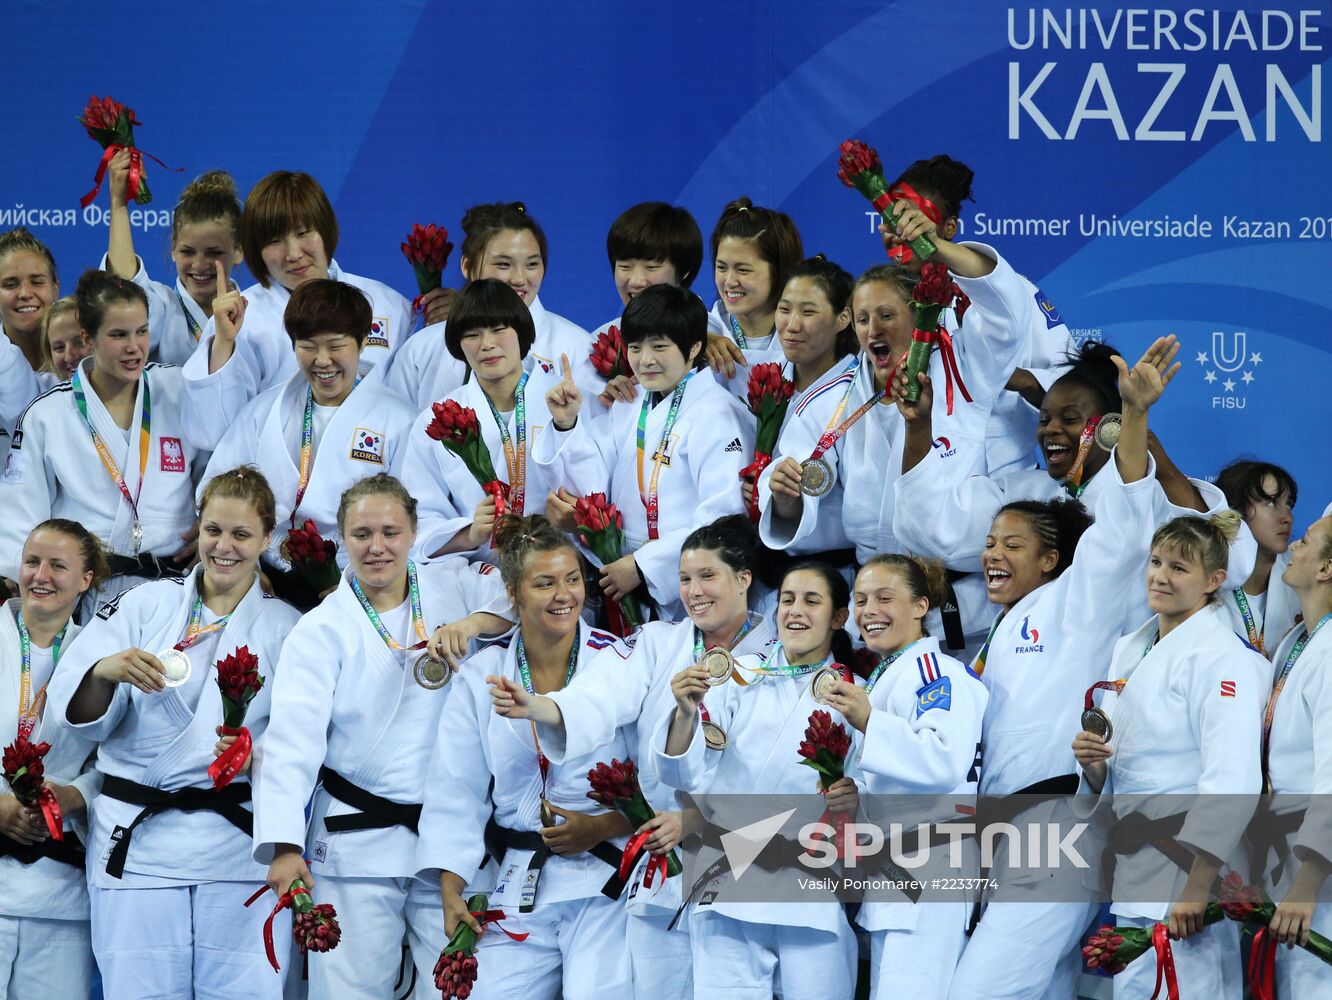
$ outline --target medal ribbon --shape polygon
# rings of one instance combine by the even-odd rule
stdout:
[[[21,666],[20,704],[18,718],[18,736],[26,739],[31,737],[44,705],[47,685],[43,683],[34,700],[31,688],[31,640],[20,609],[15,618],[20,639]],[[53,666],[58,660],[61,646],[68,627],[67,623],[54,638],[52,645]]]
[[[195,644],[205,636],[222,630],[230,619],[232,612],[225,615],[207,627],[201,627],[203,605],[202,596],[197,592],[194,601],[188,621],[185,638],[175,644],[172,649],[183,652]]]
[[[695,372],[691,370],[674,389],[660,444],[653,460],[653,469],[647,491],[644,491],[643,468],[647,417],[651,406],[651,393],[645,393],[637,426],[636,442],[637,474],[640,497],[647,514],[648,538],[653,541],[658,538],[659,503],[657,489],[658,479],[662,465],[667,459],[671,431],[678,416],[687,384]]]
[[[1241,613],[1250,644],[1261,654],[1266,655],[1266,651],[1264,647],[1263,632],[1257,629],[1255,619],[1245,593],[1242,588],[1237,588],[1232,592]]]
[[[815,448],[806,461],[818,460],[839,441],[852,426],[886,395],[886,389],[875,393],[846,419],[838,424],[848,405],[857,380],[853,378],[817,443]]]
[[[989,632],[972,665],[973,672],[979,677],[983,674],[992,640],[1000,624],[1007,612],[1002,610],[994,621]]]
[[[515,652],[521,681],[528,694],[535,696],[535,692],[521,629],[518,633]],[[537,754],[541,784],[540,798],[543,803],[547,801],[546,795],[550,762],[542,750],[540,744],[535,721],[530,723]],[[581,628],[576,626],[563,686],[567,687],[574,677],[577,668]]]
[[[201,334],[201,327],[195,319],[186,302],[185,296],[181,293],[179,282],[177,288],[177,295],[181,309],[187,324],[187,329],[192,339],[197,342],[200,338]],[[217,294],[222,294],[221,289]]]
[[[90,419],[79,366],[70,380],[77,407],[102,463],[130,507],[134,524],[139,525],[137,499],[141,495],[151,442],[151,413],[149,385],[146,377],[141,376],[142,402],[139,447],[139,485],[134,495],[130,493],[119,465],[115,460],[106,444],[94,428]]]
[[[1096,690],[1112,690],[1117,693],[1122,691],[1126,683],[1126,679],[1119,679],[1112,681],[1101,681],[1097,682],[1087,689],[1084,702],[1084,711],[1093,709],[1094,704],[1093,697]]]
[[[1079,499],[1087,484],[1083,483],[1084,465],[1092,447],[1096,429],[1101,420],[1101,416],[1097,415],[1088,419],[1080,435],[1078,450],[1073,468],[1063,482],[1064,487],[1073,499]]]
[[[830,656],[817,663],[805,664],[778,664],[777,660],[783,653],[782,643],[778,642],[760,666],[756,667],[751,672],[760,676],[771,676],[800,677],[813,672],[829,662]],[[745,683],[737,677],[737,681],[743,685]],[[843,668],[844,676],[847,671]]]
[[[299,507],[307,490],[311,476],[314,451],[313,418],[315,405],[312,388],[307,387],[307,396],[303,412],[300,451],[298,486],[290,519],[290,528],[295,529]],[[357,375],[353,388],[359,385],[361,378]]]
[[[1303,635],[1297,640],[1285,658],[1280,672],[1275,681],[1264,712],[1262,743],[1262,769],[1265,785],[1269,783],[1268,774],[1271,730],[1278,698],[1293,667],[1306,646],[1313,638],[1332,618],[1332,614],[1327,614],[1320,619],[1311,632],[1306,628]]]
[[[425,647],[430,640],[425,627],[416,568],[413,560],[408,560],[407,565],[410,607],[413,628],[420,641],[412,646],[406,646],[396,641],[384,625],[379,615],[365,596],[354,573],[352,575],[352,588],[363,610],[380,637],[389,648],[396,651],[413,650]]]
[[[866,694],[872,691],[882,673],[910,649],[923,640],[923,637],[913,641],[895,652],[880,660],[867,679],[865,685]]]
[[[508,427],[488,395],[483,392],[499,432],[505,456],[509,479],[509,506],[516,513],[521,514],[524,509],[525,483],[525,462],[527,433],[525,415],[525,387],[530,374],[524,371],[515,389],[514,395],[515,401],[514,418],[517,444],[515,449]]]
[[[732,333],[737,345],[743,350],[748,348],[747,338],[743,332],[737,317],[733,315],[729,315],[729,320]]]

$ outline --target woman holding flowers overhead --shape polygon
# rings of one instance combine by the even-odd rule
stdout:
[[[491,927],[476,950],[477,978],[472,997],[550,1000],[558,996],[613,1000],[632,994],[618,866],[630,827],[624,817],[588,805],[589,769],[629,755],[628,733],[613,726],[606,742],[557,761],[547,756],[534,723],[493,713],[487,682],[510,698],[523,700],[560,691],[584,670],[623,668],[629,650],[617,639],[580,622],[585,587],[577,551],[543,516],[503,518],[496,535],[501,575],[517,613],[518,629],[478,653],[461,673],[434,738],[417,857],[420,878],[438,886],[444,907],[444,935],[452,936],[461,921],[482,929],[463,901],[473,892],[487,892],[490,906],[503,911],[510,931],[528,935],[520,944]],[[432,941],[439,946],[436,903]]]
[[[670,678],[714,649],[735,656],[764,653],[775,638],[772,622],[749,610],[749,598],[760,560],[756,534],[743,515],[730,515],[690,533],[682,548],[678,590],[689,617],[680,623],[650,622],[637,635],[627,662],[601,657],[576,675],[570,686],[544,695],[530,695],[507,686],[491,689],[496,712],[510,718],[535,720],[544,752],[557,765],[569,758],[579,759],[614,740],[619,726],[637,723],[629,748],[637,765],[641,790],[657,816],[637,829],[647,835],[644,856],[635,864],[629,885],[628,945],[636,992],[684,998],[692,994],[692,957],[688,921],[673,919],[684,898],[679,877],[655,887],[645,884],[651,857],[660,857],[679,844],[683,826],[678,792],[659,781],[652,740],[656,722],[674,707]],[[711,751],[720,752],[728,742],[724,731],[710,720],[702,707],[706,742]]]
[[[232,748],[263,739],[269,719],[271,685],[282,644],[299,617],[293,608],[265,596],[258,585],[258,561],[274,528],[274,498],[259,472],[243,466],[213,478],[203,490],[200,509],[200,564],[186,578],[141,584],[105,606],[61,658],[50,688],[50,710],[73,735],[99,743],[98,769],[104,776],[100,795],[92,802],[88,845],[93,947],[108,1000],[147,996],[214,997],[221,988],[260,997],[281,997],[281,984],[264,957],[261,914],[241,907],[264,872],[250,860],[252,819],[249,756]],[[227,694],[239,694],[237,679],[251,698],[242,725],[223,732]],[[152,928],[152,947],[145,947],[144,928]]]
[[[88,763],[96,745],[60,727],[58,718],[45,712],[47,687],[58,660],[81,629],[70,618],[81,595],[104,579],[108,571],[102,545],[82,525],[58,518],[39,525],[27,538],[20,563],[20,597],[7,602],[0,611],[0,743],[7,748],[49,746],[42,756],[43,781],[59,807],[61,839],[54,838],[41,804],[22,804],[7,783],[0,783],[0,882],[6,889],[0,896],[0,990],[8,1000],[45,996],[87,997],[93,975],[85,872],[86,810],[101,780]]]
[[[551,421],[545,397],[558,380],[529,358],[536,331],[528,308],[508,284],[492,278],[470,282],[455,300],[443,338],[452,356],[466,364],[470,379],[421,412],[408,435],[402,476],[404,484],[419,500],[420,525],[416,550],[428,559],[450,553],[477,552],[494,560],[491,539],[497,517],[506,512],[520,515],[543,509],[552,486],[544,470],[530,460],[532,448]],[[493,481],[501,484],[498,490],[484,488]]]
[[[249,402],[218,443],[208,465],[208,474],[249,462],[259,466],[278,497],[278,525],[265,558],[265,570],[277,593],[303,611],[313,607],[336,581],[335,576],[313,574],[292,549],[291,529],[308,530],[311,522],[321,538],[337,545],[337,506],[343,491],[362,478],[380,472],[397,473],[402,467],[413,411],[375,379],[360,379],[357,368],[372,334],[371,303],[356,286],[330,280],[312,280],[298,287],[288,300],[283,322],[298,368],[297,373]],[[225,313],[218,313],[218,329],[226,329],[232,321]],[[337,565],[346,566],[346,554],[338,554]],[[191,411],[200,400],[190,397]]]
[[[425,998],[438,950],[439,908],[434,892],[414,880],[417,831],[430,751],[453,668],[475,638],[507,630],[509,603],[490,566],[473,567],[460,559],[419,567],[409,558],[416,530],[415,502],[397,480],[383,473],[358,481],[343,494],[336,516],[350,566],[331,595],[299,621],[285,646],[273,699],[273,724],[265,741],[257,786],[253,850],[275,892],[282,895],[299,877],[319,902],[334,905],[343,934],[339,947],[309,964],[311,998],[389,995],[397,975],[404,936],[408,936],[419,977],[417,997]],[[305,808],[313,793],[308,829]]]
[[[646,583],[651,598],[666,612],[677,611],[679,547],[694,526],[743,509],[738,477],[753,455],[754,425],[737,400],[722,389],[712,372],[701,366],[707,331],[706,309],[692,292],[672,285],[656,285],[642,291],[625,308],[622,331],[628,358],[640,385],[639,399],[615,402],[608,414],[593,420],[582,414],[583,394],[563,358],[564,378],[546,395],[553,425],[536,443],[532,457],[552,478],[577,494],[604,492],[625,516],[626,555],[602,567],[601,586],[609,598],[618,599]]]
[[[817,819],[838,828],[859,806],[855,781],[845,775],[851,739],[841,713],[824,711],[830,686],[852,677],[850,640],[842,628],[848,619],[848,589],[845,579],[829,566],[808,562],[794,565],[780,583],[776,620],[779,643],[761,657],[746,656],[737,661],[706,655],[671,678],[675,708],[657,720],[644,718],[639,725],[652,726],[656,765],[663,784],[694,794],[810,794],[811,808],[797,810],[756,863],[760,866],[793,864],[802,849],[793,842],[796,830]],[[759,904],[733,901],[726,890],[735,882],[720,860],[685,888],[694,964],[694,996],[809,996],[846,997],[854,994],[856,944],[842,905],[830,896],[820,899],[811,891],[809,901]],[[714,821],[723,829],[734,830],[754,819],[717,815]],[[697,865],[719,858],[721,853],[707,835]],[[713,725],[727,734],[722,750],[708,749]],[[822,790],[826,803],[812,794]]]

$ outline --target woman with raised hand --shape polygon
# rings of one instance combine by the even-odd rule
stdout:
[[[519,516],[543,510],[553,484],[530,456],[535,443],[551,422],[545,396],[559,380],[530,359],[536,333],[531,314],[519,295],[506,283],[492,278],[470,282],[454,300],[444,338],[451,356],[464,362],[470,377],[438,402],[472,409],[477,416],[479,432],[497,476],[509,487],[504,510]],[[427,406],[417,417],[408,435],[402,476],[405,486],[420,500],[417,551],[427,559],[451,553],[473,552],[493,562],[498,558],[490,543],[497,516],[496,499],[477,482],[461,457],[430,436],[429,429],[436,419],[433,406]]]
[[[182,410],[183,385],[179,369],[148,362],[149,323],[146,295],[138,285],[94,269],[81,276],[76,294],[79,323],[93,346],[92,354],[80,362],[71,379],[34,399],[21,418],[0,488],[7,515],[0,519],[0,572],[13,577],[24,539],[35,525],[53,516],[84,523],[108,549],[112,578],[86,599],[86,606],[139,580],[182,576],[194,554],[194,468],[199,457]]]
[[[221,732],[224,708],[218,673],[225,658],[252,655],[263,684],[245,714],[245,727],[260,748],[267,732],[272,684],[284,641],[299,617],[294,609],[265,595],[259,585],[258,560],[274,527],[274,500],[268,485],[254,468],[239,468],[213,478],[203,491],[200,509],[200,562],[187,577],[146,583],[107,603],[62,656],[51,685],[49,710],[73,736],[97,742],[101,791],[90,807],[89,868],[93,947],[108,1000],[147,996],[212,997],[223,987],[257,997],[281,997],[281,981],[266,963],[262,939],[263,912],[242,907],[264,870],[251,861],[251,755],[231,764],[232,781],[219,788],[209,768],[238,738]]]
[[[963,810],[974,802],[981,759],[981,727],[989,696],[984,684],[961,662],[942,651],[939,639],[924,632],[926,612],[944,599],[943,567],[911,556],[884,554],[873,557],[857,574],[852,598],[857,631],[877,661],[862,685],[842,680],[832,685],[826,700],[862,735],[854,764],[870,796],[884,796],[885,807],[865,809],[886,830],[893,822],[910,831],[930,822],[970,820]],[[963,898],[932,897],[923,902],[892,890],[875,893],[863,902],[857,922],[870,933],[872,1000],[904,995],[945,996],[964,946],[971,905]],[[976,870],[947,868],[941,850],[933,854],[930,868],[912,870],[911,877],[975,877]],[[931,796],[932,814],[904,817],[901,804],[914,802],[908,796]],[[898,849],[909,856],[925,843],[938,848],[948,837],[936,831]]]
[[[1095,713],[1085,713],[1071,745],[1087,788],[1096,794],[1114,793],[1113,811],[1119,822],[1109,837],[1115,861],[1112,908],[1117,923],[1148,928],[1163,921],[1175,941],[1174,960],[1180,978],[1195,995],[1240,1000],[1239,933],[1232,921],[1204,927],[1203,916],[1222,868],[1247,871],[1241,842],[1262,785],[1260,760],[1262,708],[1269,690],[1270,664],[1232,631],[1228,614],[1218,603],[1229,547],[1241,521],[1232,509],[1210,518],[1176,517],[1155,531],[1145,581],[1152,618],[1116,644],[1106,676],[1096,687],[1106,690]],[[1144,996],[1157,973],[1154,962],[1135,962],[1113,979],[1116,997]]]
[[[108,170],[111,206],[107,250],[100,267],[143,288],[148,297],[152,357],[168,364],[184,364],[195,351],[203,331],[213,313],[213,300],[233,289],[232,272],[243,260],[240,233],[242,213],[234,179],[226,171],[212,170],[201,175],[187,184],[171,214],[170,255],[177,279],[170,285],[152,279],[142,259],[136,254],[126,189],[131,163],[130,149],[123,149],[112,158]]]
[[[772,623],[748,607],[761,561],[755,530],[744,515],[730,515],[692,532],[682,545],[679,578],[680,599],[689,617],[677,623],[650,622],[637,633],[626,663],[614,657],[599,657],[577,673],[569,686],[543,694],[528,694],[511,684],[491,689],[495,711],[511,719],[533,719],[544,753],[556,764],[594,752],[617,739],[620,726],[632,726],[628,748],[637,764],[641,789],[657,816],[635,832],[648,834],[645,854],[630,876],[627,940],[636,993],[683,997],[693,994],[689,921],[673,919],[683,900],[678,877],[655,889],[644,884],[648,860],[677,848],[683,832],[682,803],[676,790],[663,784],[657,774],[652,739],[656,721],[673,709],[671,677],[713,649],[734,656],[763,653],[776,638]],[[709,749],[718,753],[728,742],[724,730],[709,721],[704,724]]]
[[[5,603],[0,613],[0,673],[4,678],[0,708],[0,744],[13,744],[18,736],[51,746],[44,758],[45,777],[64,818],[62,841],[51,838],[40,807],[20,805],[7,783],[0,785],[0,886],[0,980],[6,1000],[40,997],[85,997],[90,992],[93,966],[85,863],[86,811],[101,782],[89,761],[96,748],[92,742],[62,728],[57,718],[45,711],[48,685],[61,655],[81,630],[71,617],[81,595],[104,579],[108,571],[102,545],[82,524],[54,518],[35,527],[25,543],[20,564],[20,596]]]
[[[990,695],[983,722],[984,758],[980,773],[979,794],[989,797],[1072,794],[1077,788],[1076,762],[1068,744],[1068,732],[1076,731],[1086,689],[1105,676],[1112,642],[1122,634],[1125,616],[1136,599],[1135,588],[1124,583],[1142,562],[1152,526],[1155,468],[1148,450],[1147,414],[1178,370],[1172,338],[1161,338],[1132,369],[1115,355],[1123,423],[1120,438],[1100,476],[1105,476],[1094,525],[1086,509],[1074,499],[1014,501],[1001,508],[987,533],[981,564],[989,599],[1000,610],[971,669],[983,679]],[[998,838],[990,878],[997,883],[964,950],[949,993],[950,1000],[1073,996],[1080,965],[1079,943],[1096,906],[1073,895],[1063,903],[1032,896],[1021,858],[1011,856],[1007,834]],[[991,811],[991,821],[1042,823],[1055,818],[1058,801],[1033,804],[1026,798],[1008,798]],[[1077,894],[1081,881],[1065,888]]]
[[[538,295],[547,272],[550,251],[544,230],[522,202],[499,202],[472,206],[462,218],[461,271],[466,282],[492,278],[510,286],[530,312],[535,334],[529,353],[530,364],[558,377],[558,365],[561,354],[569,357],[578,386],[595,397],[606,386],[589,360],[592,342],[584,329],[545,308]],[[386,373],[387,386],[421,410],[455,390],[467,380],[469,368],[449,349],[445,323],[435,323],[423,329]]]
[[[607,741],[557,758],[548,755],[534,723],[493,713],[487,685],[511,705],[559,693],[586,670],[612,679],[630,653],[619,639],[581,623],[584,583],[578,554],[569,540],[540,516],[503,518],[497,532],[501,574],[516,611],[517,629],[469,659],[440,721],[430,768],[417,860],[420,879],[438,885],[444,911],[444,936],[451,936],[461,920],[482,929],[464,902],[474,892],[487,892],[490,907],[507,912],[506,927],[528,937],[520,944],[493,930],[482,937],[477,955],[480,971],[472,997],[550,1000],[559,996],[613,999],[633,995],[625,935],[625,914],[617,872],[629,825],[617,812],[589,811],[587,773],[596,763],[628,758],[632,729],[612,724]]]
[[[311,999],[389,995],[398,973],[404,936],[408,937],[419,977],[416,997],[426,998],[438,949],[439,905],[433,891],[414,879],[418,824],[432,745],[451,674],[475,638],[509,629],[509,602],[488,565],[474,567],[459,559],[418,567],[409,557],[416,530],[415,501],[394,477],[381,473],[359,481],[343,493],[336,518],[350,564],[335,591],[291,629],[273,695],[273,720],[258,775],[253,851],[256,860],[268,866],[267,881],[277,894],[286,892],[298,877],[338,911],[344,934],[340,947],[310,964]]]

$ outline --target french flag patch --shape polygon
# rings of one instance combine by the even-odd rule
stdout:
[[[1232,680],[1223,680],[1220,684],[1220,693],[1221,697],[1228,697],[1233,698],[1236,694],[1236,683]]]

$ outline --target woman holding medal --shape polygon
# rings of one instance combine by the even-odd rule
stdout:
[[[604,492],[624,515],[624,557],[602,567],[601,586],[609,598],[618,599],[644,584],[665,618],[677,611],[680,545],[695,526],[743,510],[739,474],[753,454],[754,420],[703,365],[702,352],[707,334],[706,309],[694,293],[673,285],[655,285],[636,295],[625,307],[622,332],[627,357],[642,390],[639,399],[615,402],[609,412],[593,419],[581,415],[583,396],[564,357],[561,362],[565,376],[545,397],[553,425],[533,444],[533,460],[549,477],[579,495]]]
[[[219,441],[209,461],[208,473],[252,462],[264,473],[279,498],[278,525],[264,561],[264,571],[276,593],[302,611],[315,607],[324,595],[290,564],[287,542],[289,531],[311,520],[323,539],[339,542],[337,512],[341,494],[358,480],[380,471],[399,472],[403,466],[414,411],[375,379],[362,379],[357,372],[374,324],[370,302],[358,288],[342,282],[318,278],[300,285],[289,297],[282,322],[299,370],[282,384],[267,390],[247,404]],[[216,315],[217,329],[224,332],[239,322],[220,309]],[[204,401],[188,384],[187,412],[193,414]],[[346,565],[345,546],[338,545],[337,562]]]
[[[878,662],[862,685],[840,681],[831,685],[827,700],[862,735],[854,763],[870,794],[894,796],[950,796],[934,814],[905,818],[898,812],[878,818],[884,826],[900,822],[907,831],[923,823],[969,819],[950,806],[975,798],[981,747],[981,725],[989,696],[984,684],[959,661],[943,653],[938,639],[923,632],[926,612],[944,598],[943,567],[910,556],[885,554],[873,557],[857,574],[852,601],[857,629]],[[944,996],[964,946],[971,906],[964,898],[912,901],[896,895],[865,900],[857,922],[871,934],[872,1000],[884,1000],[897,995]],[[939,870],[939,876],[976,875],[976,871]],[[934,872],[914,869],[910,876],[921,880]],[[905,843],[901,851],[912,855],[917,847]]]
[[[557,760],[547,756],[535,723],[491,712],[487,683],[511,705],[539,701],[566,688],[581,672],[608,664],[601,677],[615,683],[629,653],[619,639],[581,623],[584,583],[577,550],[543,516],[502,518],[496,533],[501,575],[517,614],[518,629],[480,652],[470,661],[440,719],[427,781],[417,858],[420,879],[439,886],[447,938],[463,920],[480,932],[479,914],[469,914],[465,901],[472,892],[487,892],[490,908],[503,910],[512,929],[527,936],[519,946],[494,927],[482,937],[477,951],[480,973],[471,996],[488,1000],[552,1000],[558,996],[613,1000],[633,995],[628,958],[624,948],[625,910],[618,897],[624,886],[616,874],[630,825],[616,812],[587,813],[588,770],[597,763],[628,757],[631,732],[614,725],[605,743]],[[442,945],[435,926],[432,935],[436,949]]]
[[[1065,815],[1058,799],[1032,805],[1019,794],[1071,795],[1078,786],[1067,733],[1076,729],[1085,689],[1105,676],[1111,643],[1122,634],[1122,623],[1136,597],[1133,588],[1106,584],[1127,579],[1142,562],[1154,514],[1154,464],[1148,452],[1147,412],[1179,369],[1173,337],[1157,340],[1132,370],[1116,356],[1123,416],[1120,440],[1100,476],[1105,478],[1095,524],[1080,503],[1072,500],[1018,501],[1002,507],[990,528],[981,565],[990,601],[1001,608],[972,667],[990,692],[984,718],[984,759],[978,788],[982,796],[1005,797],[991,807],[987,822],[1051,822]],[[1093,901],[1078,901],[1079,872],[1063,887],[1065,903],[1032,894],[1031,883],[1050,884],[1048,871],[1023,872],[1020,858],[1010,858],[1008,837],[1000,837],[989,877],[998,884],[964,950],[949,994],[951,1000],[1073,997],[1081,959],[1077,945],[1096,908]]]
[[[1332,816],[1328,807],[1332,797],[1332,629],[1327,627],[1332,620],[1332,517],[1324,515],[1290,546],[1289,563],[1282,580],[1296,594],[1303,620],[1274,650],[1277,676],[1263,716],[1263,760],[1267,790],[1273,793],[1280,812],[1262,819],[1277,832],[1276,865],[1268,856],[1261,857],[1263,888],[1278,905],[1269,929],[1279,944],[1303,944],[1311,929],[1332,937],[1332,905],[1328,904],[1325,884],[1332,867]],[[1327,987],[1327,966],[1304,950],[1286,948],[1276,954],[1277,995],[1295,1000],[1320,996]]]
[[[18,736],[52,744],[43,761],[47,782],[64,818],[62,840],[52,839],[41,808],[20,805],[7,784],[0,784],[0,883],[5,889],[0,902],[0,994],[9,1000],[39,997],[86,997],[90,991],[93,966],[83,839],[87,837],[84,814],[101,781],[89,763],[95,744],[61,728],[57,718],[44,712],[48,683],[61,655],[81,629],[70,618],[81,595],[107,575],[107,564],[100,542],[80,524],[56,518],[36,527],[25,544],[20,564],[20,596],[5,603],[0,612],[0,682],[0,744],[13,744]]]
[[[1295,623],[1299,608],[1298,598],[1283,581],[1283,574],[1290,561],[1289,552],[1294,508],[1299,490],[1292,476],[1280,466],[1255,460],[1238,460],[1223,468],[1216,478],[1216,486],[1222,490],[1230,507],[1240,512],[1257,545],[1257,555],[1253,571],[1241,586],[1223,589],[1219,600],[1230,616],[1232,628],[1262,654],[1271,658],[1281,640]]]
[[[779,643],[764,656],[715,662],[709,656],[677,673],[670,682],[676,708],[654,723],[646,718],[639,725],[654,725],[655,764],[663,784],[694,794],[797,794],[813,792],[818,784],[798,753],[813,710],[826,703],[839,678],[850,681],[850,640],[842,629],[848,617],[848,585],[837,571],[818,563],[799,563],[787,571],[780,585],[776,617]],[[855,992],[856,939],[840,903],[830,897],[805,902],[749,903],[728,901],[726,887],[732,876],[722,873],[720,883],[705,877],[686,889],[686,905],[696,904],[688,916],[694,963],[694,996],[771,997],[778,988],[783,996],[848,997]],[[856,782],[846,776],[831,786],[813,814],[800,811],[783,826],[785,839],[821,813],[834,816],[857,812]],[[700,722],[705,699],[710,723],[727,733],[726,747],[712,753]],[[719,816],[713,820],[727,830],[753,820]],[[700,862],[721,856],[705,845]],[[782,861],[792,863],[800,847],[790,843],[791,855]]]
[[[311,998],[389,995],[398,971],[404,934],[408,935],[419,978],[417,997],[425,997],[437,954],[438,903],[431,891],[414,880],[417,832],[429,756],[450,676],[474,639],[507,630],[509,603],[488,565],[475,568],[460,559],[419,567],[408,558],[416,532],[415,502],[395,478],[382,474],[358,481],[342,495],[337,519],[350,564],[337,589],[297,624],[285,646],[273,698],[273,725],[265,742],[256,796],[253,851],[275,892],[284,893],[298,877],[313,889],[317,876],[319,900],[335,905],[345,935],[340,947],[309,966]],[[305,808],[314,793],[308,836]]]
[[[0,522],[0,572],[14,578],[23,541],[35,525],[53,516],[85,524],[110,551],[111,578],[85,599],[85,607],[95,608],[98,598],[144,579],[181,576],[195,551],[192,465],[198,456],[182,413],[183,386],[179,369],[148,363],[148,309],[144,291],[134,284],[101,271],[88,271],[81,277],[76,294],[80,324],[94,346],[92,355],[80,363],[69,383],[59,385],[32,401],[20,420],[0,487],[6,515]]]
[[[652,740],[655,721],[672,711],[671,678],[686,665],[707,662],[724,682],[734,657],[763,653],[776,638],[771,621],[749,610],[749,599],[760,560],[756,534],[745,515],[730,515],[691,533],[682,546],[679,578],[680,598],[690,617],[681,623],[650,622],[638,632],[627,662],[602,656],[580,671],[569,686],[545,695],[527,696],[511,684],[491,688],[494,711],[510,719],[533,719],[547,758],[557,764],[598,751],[598,759],[609,759],[601,748],[613,740],[621,726],[634,726],[630,747],[644,795],[657,816],[634,832],[647,835],[644,854],[630,876],[627,939],[636,992],[683,998],[692,994],[692,957],[688,922],[674,919],[682,900],[680,878],[654,888],[643,883],[650,855],[661,856],[678,846],[684,829],[678,792],[662,784],[657,775]],[[715,752],[726,748],[727,734],[709,715],[705,702],[699,706],[706,745]]]
[[[447,394],[441,402],[453,402],[476,413],[482,439],[496,473],[508,487],[504,510],[520,516],[543,508],[552,485],[529,455],[536,438],[551,422],[545,399],[558,380],[529,359],[536,332],[528,307],[509,285],[496,279],[483,279],[469,283],[455,299],[443,337],[451,355],[466,365],[470,378],[462,385]],[[476,553],[496,562],[491,540],[498,513],[494,496],[483,489],[461,458],[426,432],[436,417],[429,405],[417,417],[408,436],[402,482],[420,501],[417,552],[426,559],[451,553]]]
[[[88,841],[92,942],[108,1000],[145,996],[216,997],[236,991],[260,997],[281,997],[281,983],[268,966],[262,944],[262,914],[241,907],[264,870],[250,861],[250,759],[240,762],[231,782],[218,788],[209,767],[237,738],[222,733],[223,703],[214,664],[244,647],[258,660],[256,670],[265,683],[247,709],[245,727],[260,744],[267,730],[272,683],[280,649],[299,616],[293,609],[264,595],[258,585],[257,561],[274,526],[274,497],[262,477],[253,468],[239,468],[212,479],[203,492],[200,511],[200,564],[183,580],[161,580],[136,587],[107,604],[62,655],[51,684],[49,709],[72,736],[99,743],[97,768],[103,777],[100,793],[91,803]]]
[[[1146,928],[1163,921],[1175,942],[1174,963],[1191,996],[1241,998],[1238,928],[1230,921],[1203,927],[1203,911],[1223,868],[1247,871],[1241,841],[1262,784],[1260,760],[1262,707],[1269,691],[1270,665],[1231,630],[1228,613],[1219,604],[1219,589],[1226,577],[1226,557],[1241,518],[1228,510],[1213,518],[1181,517],[1159,527],[1153,536],[1145,586],[1153,618],[1116,644],[1107,677],[1087,691],[1081,727],[1072,744],[1086,786],[1096,794],[1114,792],[1113,808],[1119,823],[1109,837],[1116,859],[1112,910],[1118,923]],[[1132,964],[1115,979],[1115,996],[1138,997],[1150,989],[1156,969],[1151,961]],[[1099,707],[1094,704],[1096,689],[1107,691]],[[1170,809],[1168,796],[1189,796]]]

